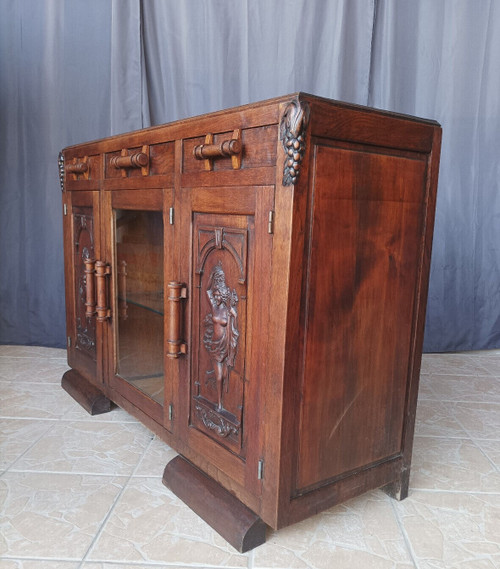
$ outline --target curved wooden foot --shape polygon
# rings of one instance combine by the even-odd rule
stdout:
[[[91,415],[95,415],[109,412],[115,405],[96,387],[80,374],[76,371],[71,369],[64,374],[61,381],[62,388],[67,392]]]
[[[237,550],[241,553],[248,551],[264,543],[266,538],[266,524],[252,511],[214,480],[199,470],[195,466],[179,455],[167,464],[163,477],[163,483]]]

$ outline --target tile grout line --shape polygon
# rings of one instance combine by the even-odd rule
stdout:
[[[413,549],[411,542],[397,510],[393,498],[390,503],[396,522],[399,528],[404,541],[405,545],[415,569],[419,569],[419,565],[417,559],[417,557]]]
[[[33,443],[12,462],[9,467],[7,467],[0,475],[0,479],[4,475],[9,472],[19,472],[17,473],[25,472],[29,472],[31,471],[17,470],[15,468],[15,464],[19,462],[35,445],[51,431],[56,428],[57,424],[57,420],[53,420],[54,424],[41,434]]]
[[[127,479],[122,488],[118,493],[109,510],[100,525],[95,535],[83,556],[77,568],[81,569],[87,561],[88,556],[92,553],[96,543],[102,533],[104,528],[115,509],[118,503],[143,460],[145,455],[154,442],[154,434],[145,449],[141,458],[138,462],[130,475]]]

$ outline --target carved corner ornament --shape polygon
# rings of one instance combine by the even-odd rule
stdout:
[[[58,158],[59,182],[60,180],[61,191],[64,191],[64,179],[65,169],[64,160],[64,156],[62,152],[60,152]]]
[[[290,102],[285,109],[280,124],[280,138],[286,155],[284,164],[282,185],[287,186],[295,184],[299,175],[301,163],[305,152],[305,136],[310,114],[309,106],[306,102],[302,102],[297,98]]]

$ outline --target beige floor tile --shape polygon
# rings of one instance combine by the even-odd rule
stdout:
[[[474,357],[466,353],[446,354],[424,354],[422,360],[421,373],[428,374],[463,375],[475,376],[488,375],[492,375],[490,371],[482,365],[482,358]]]
[[[491,463],[481,450],[470,439],[421,437],[416,436],[414,443],[410,483],[410,491],[415,489],[450,490],[489,492],[500,492],[500,473]]]
[[[50,383],[1,382],[0,383],[0,417],[27,418],[60,419],[77,404],[59,385]]]
[[[471,355],[472,359],[483,367],[490,373],[500,378],[500,354],[496,351],[490,353],[486,352],[481,354]]]
[[[500,403],[478,403],[472,402],[470,403],[449,403],[453,415],[463,426],[471,438],[500,440]]]
[[[475,444],[479,446],[479,447],[488,458],[496,467],[500,472],[500,440],[474,440]]]
[[[0,559],[0,568],[3,569],[79,569],[79,562],[72,562],[49,560],[51,561],[43,560],[11,559]]]
[[[5,470],[35,443],[57,423],[54,421],[48,421],[25,419],[0,419],[0,471]]]
[[[248,555],[239,554],[193,512],[163,486],[159,478],[133,478],[120,498],[87,560],[108,561],[112,560],[124,563],[139,562],[162,562],[170,564],[190,564],[239,567],[247,567]]]
[[[208,569],[206,568],[213,569],[214,566],[196,565],[188,565],[168,564],[168,566],[164,564],[152,564],[148,563],[147,565],[141,564],[130,564],[99,562],[88,562],[83,564],[81,569]]]
[[[405,500],[395,504],[395,506],[416,558],[418,567],[466,568],[475,567],[479,568],[486,561],[491,561],[493,568],[500,555],[500,541],[499,537],[500,519],[500,495],[476,494],[448,492],[449,493],[415,491]]]
[[[436,398],[443,401],[482,402],[495,402],[500,403],[500,378],[489,376],[464,376],[442,375],[431,375],[426,377],[428,378],[428,386],[434,393]]]
[[[418,395],[419,399],[436,399],[436,396],[432,387],[432,377],[434,376],[429,375],[425,375],[421,374],[419,384]]]
[[[66,360],[66,349],[51,348],[36,346],[5,345],[0,345],[0,357],[9,357],[48,358],[58,358]]]
[[[80,560],[91,544],[99,528],[127,478],[111,477],[8,472],[0,478],[0,509],[2,516],[0,523],[0,555],[17,558],[22,557],[48,558],[72,560]]]
[[[177,454],[174,450],[169,447],[166,443],[155,437],[146,451],[137,469],[134,474],[136,476],[140,476],[157,477],[162,478],[165,467]]]
[[[115,423],[94,421],[96,422],[59,422],[24,455],[14,466],[14,470],[56,472],[69,472],[92,474],[130,475],[141,459],[153,436],[144,426],[138,423]]]
[[[389,498],[381,492],[374,492],[359,497],[307,520],[273,533],[266,543],[253,551],[253,568],[258,569],[270,567],[284,569],[360,569],[413,568],[411,558],[405,544],[403,535],[395,517]]]
[[[63,417],[65,421],[84,421],[95,422],[96,420],[100,422],[139,423],[135,418],[124,410],[116,406],[113,407],[109,412],[101,414],[97,416],[92,416],[68,394],[61,388],[67,398],[69,406]]]
[[[28,358],[0,357],[0,382],[7,381],[15,382],[44,383],[49,383],[60,384],[63,374],[69,369],[65,361],[61,359],[45,358]]]
[[[462,562],[457,563],[452,566],[439,561],[420,561],[418,565],[419,569],[499,569],[500,565],[499,563],[500,559],[498,558],[485,558],[479,559],[468,559]]]
[[[415,434],[422,436],[442,436],[463,438],[467,438],[467,434],[464,429],[454,417],[449,407],[445,404],[435,400],[431,400],[419,399],[417,406],[415,429]]]

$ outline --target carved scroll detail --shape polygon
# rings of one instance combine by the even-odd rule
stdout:
[[[220,261],[211,271],[208,283],[207,295],[212,309],[211,313],[207,314],[204,320],[205,332],[203,339],[203,343],[210,356],[215,374],[217,390],[217,410],[223,410],[223,396],[224,388],[228,391],[231,370],[234,366],[237,351],[239,335],[237,322],[238,316],[237,311],[238,297],[236,291],[229,288],[226,283],[224,270]]]
[[[76,347],[94,355],[96,350],[95,336],[96,332],[95,327],[95,318],[88,315],[87,311],[89,299],[87,296],[87,279],[92,278],[92,274],[86,272],[86,262],[93,257],[94,253],[93,230],[93,217],[82,212],[74,215],[74,246],[76,270],[76,288],[77,300],[76,323]]]
[[[287,186],[295,184],[299,175],[301,163],[305,152],[305,133],[309,120],[309,108],[308,104],[297,99],[295,99],[288,104],[283,115],[280,126],[280,136],[286,155],[284,166],[282,185]]]
[[[225,419],[221,414],[198,404],[194,406],[197,414],[205,426],[209,429],[214,431],[222,438],[228,437],[230,435],[238,435],[239,428]]]

